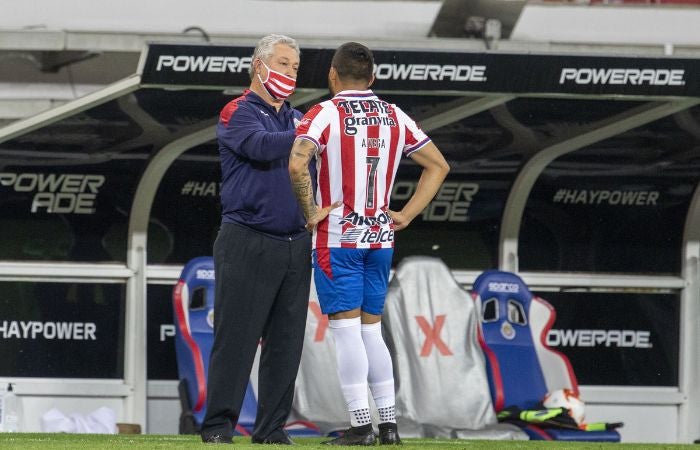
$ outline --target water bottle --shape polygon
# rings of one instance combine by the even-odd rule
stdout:
[[[2,431],[7,432],[18,432],[18,404],[16,395],[14,392],[12,384],[8,383],[7,389],[3,398],[2,419]]]

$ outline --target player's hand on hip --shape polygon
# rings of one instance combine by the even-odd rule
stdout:
[[[403,212],[399,211],[388,210],[388,213],[392,220],[394,224],[394,230],[397,231],[401,230],[405,228],[409,225],[411,221]]]
[[[314,216],[310,217],[307,221],[306,228],[309,232],[313,232],[314,229],[318,223],[319,223],[329,215],[330,211],[334,209],[343,205],[344,202],[338,201],[330,205],[322,208],[318,208]]]

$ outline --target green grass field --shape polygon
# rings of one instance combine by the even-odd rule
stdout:
[[[181,449],[230,447],[225,445],[211,445],[201,443],[198,436],[166,435],[90,435],[68,434],[26,433],[0,433],[0,448],[15,448],[25,450],[70,449],[87,449],[91,450],[123,448],[136,449]],[[623,450],[642,449],[663,449],[700,448],[698,445],[662,444],[566,443],[534,441],[497,441],[430,439],[405,439],[401,450],[458,450],[463,449],[474,450],[509,449],[619,449]],[[299,450],[314,449],[328,449],[320,443],[326,438],[295,438],[296,446]],[[251,444],[249,438],[236,437],[232,448],[241,449],[281,448],[286,446],[268,445],[264,446]]]

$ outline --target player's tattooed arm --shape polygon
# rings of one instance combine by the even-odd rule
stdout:
[[[289,161],[289,169],[292,186],[295,195],[302,209],[307,222],[318,213],[318,208],[315,202],[313,193],[311,176],[308,167],[310,161],[316,149],[315,143],[305,139],[296,139],[293,145]]]
[[[309,231],[313,231],[314,227],[325,218],[326,218],[331,210],[340,206],[343,202],[336,202],[328,206],[321,208],[315,203],[311,177],[308,166],[312,157],[315,153],[317,149],[314,143],[306,139],[296,139],[292,148],[289,160],[289,172],[293,190],[296,198],[302,208],[305,217],[307,221],[306,227]]]

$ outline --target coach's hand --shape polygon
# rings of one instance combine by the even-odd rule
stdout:
[[[332,210],[343,205],[343,202],[338,201],[326,207],[317,209],[315,214],[307,220],[306,229],[312,233],[317,224],[327,217],[331,210]]]

